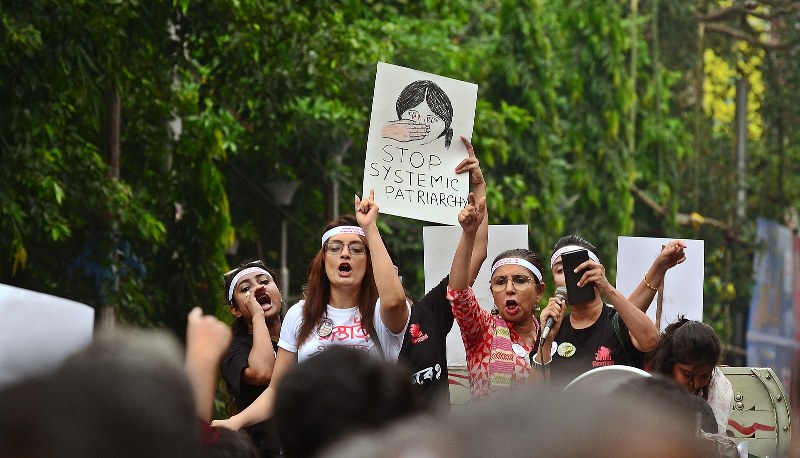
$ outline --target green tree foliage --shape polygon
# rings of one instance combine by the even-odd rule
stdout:
[[[0,11],[0,98],[4,105],[0,113],[0,281],[116,309],[125,321],[150,325],[166,323],[181,332],[185,313],[196,304],[225,316],[219,273],[246,257],[261,257],[274,268],[280,265],[280,221],[289,221],[290,292],[297,296],[323,224],[335,214],[350,211],[353,194],[360,192],[376,62],[384,61],[479,84],[474,140],[489,186],[489,209],[492,224],[529,224],[530,246],[546,257],[558,237],[577,232],[600,246],[612,273],[618,235],[669,236],[706,239],[706,311],[726,338],[731,335],[731,314],[744,308],[752,250],[751,224],[735,222],[735,179],[732,127],[704,112],[706,74],[703,57],[709,49],[734,68],[744,58],[731,38],[703,29],[700,19],[723,7],[714,2],[643,2],[635,15],[630,1],[548,0],[469,0],[298,2],[290,0],[174,2],[35,0],[5,3]],[[798,64],[792,59],[794,10],[789,9],[772,33],[785,46],[768,48],[757,70],[763,74],[762,137],[750,139],[748,215],[780,219],[798,200],[795,181]],[[382,229],[401,260],[401,270],[414,294],[422,293],[421,222],[387,216],[381,219]],[[120,175],[115,177],[108,137],[113,95],[120,99]],[[277,205],[266,184],[295,180],[303,183],[288,209]],[[765,17],[781,8],[758,12]]]
[[[114,309],[124,321],[142,324],[165,323],[178,328],[191,305],[213,306],[219,298],[218,273],[224,266],[223,248],[232,236],[224,189],[217,163],[226,153],[215,124],[225,124],[224,117],[199,103],[196,86],[175,85],[175,55],[179,52],[167,31],[173,12],[169,5],[147,5],[136,2],[64,2],[38,1],[9,4],[0,12],[3,46],[0,71],[4,77],[0,97],[7,105],[1,114],[0,143],[2,147],[0,227],[3,237],[0,277],[5,282]],[[105,143],[108,93],[118,92],[122,114],[120,178],[113,176]],[[167,123],[184,109],[188,110],[183,143],[174,142]],[[175,206],[184,207],[181,234]]]

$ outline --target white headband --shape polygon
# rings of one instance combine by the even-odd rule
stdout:
[[[252,273],[258,273],[265,274],[271,277],[271,275],[267,271],[262,268],[258,267],[252,267],[241,270],[233,277],[233,279],[230,284],[228,292],[228,302],[232,301],[233,292],[238,281],[243,277]]]
[[[596,262],[600,263],[599,258],[590,250],[584,247],[579,246],[575,245],[570,245],[557,249],[553,254],[551,258],[551,269],[560,256],[564,253],[579,250],[586,250],[590,259]]]
[[[540,283],[542,280],[542,275],[538,268],[528,261],[524,259],[515,257],[510,257],[498,260],[491,268],[491,273],[493,274],[495,270],[501,266],[510,264],[523,266],[530,270],[536,277]]]
[[[334,235],[345,233],[350,234],[357,234],[365,237],[365,233],[361,227],[355,226],[338,226],[329,230],[324,233],[321,240],[321,244],[324,245],[326,241]]]

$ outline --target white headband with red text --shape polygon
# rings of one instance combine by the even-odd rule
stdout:
[[[228,301],[231,302],[234,290],[237,283],[241,278],[252,273],[258,273],[267,275],[271,277],[271,275],[267,271],[260,267],[249,267],[238,272],[233,278],[230,284],[228,292]]]
[[[580,250],[586,250],[590,259],[594,260],[596,262],[600,263],[599,258],[590,250],[584,247],[575,245],[570,245],[557,249],[553,254],[551,258],[551,270],[555,263],[560,257],[563,253],[568,252]]]
[[[510,257],[498,260],[491,268],[491,273],[493,274],[495,270],[501,266],[511,264],[516,265],[520,265],[527,268],[529,270],[535,275],[539,282],[542,282],[542,275],[538,268],[528,261],[524,259],[515,257]]]
[[[324,245],[326,241],[330,238],[335,235],[342,234],[356,234],[365,237],[365,233],[361,227],[355,226],[338,226],[333,228],[332,228],[324,233],[321,239],[321,244]]]

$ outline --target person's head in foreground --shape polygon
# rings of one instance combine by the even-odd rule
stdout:
[[[165,332],[115,329],[99,334],[88,347],[70,358],[54,373],[23,382],[0,393],[0,456],[46,457],[51,456],[142,456],[155,457],[198,456],[201,452],[201,436],[192,389],[183,367],[183,356],[176,339]]]
[[[382,432],[363,434],[344,441],[329,449],[323,456],[396,457],[422,456],[439,457],[590,457],[632,457],[697,458],[706,457],[691,431],[684,423],[685,417],[673,408],[658,409],[646,394],[596,396],[586,393],[566,393],[537,387],[488,400],[454,412],[450,420],[412,418]]]
[[[281,382],[277,395],[275,413],[280,441],[287,457],[299,457],[314,456],[325,447],[351,434],[380,428],[412,412],[414,401],[410,375],[395,365],[372,356],[367,352],[335,346],[299,364],[289,372]]]

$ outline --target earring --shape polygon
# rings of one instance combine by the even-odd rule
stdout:
[[[493,305],[493,307],[491,311],[491,315],[495,316],[499,315],[499,311],[496,305]]]

